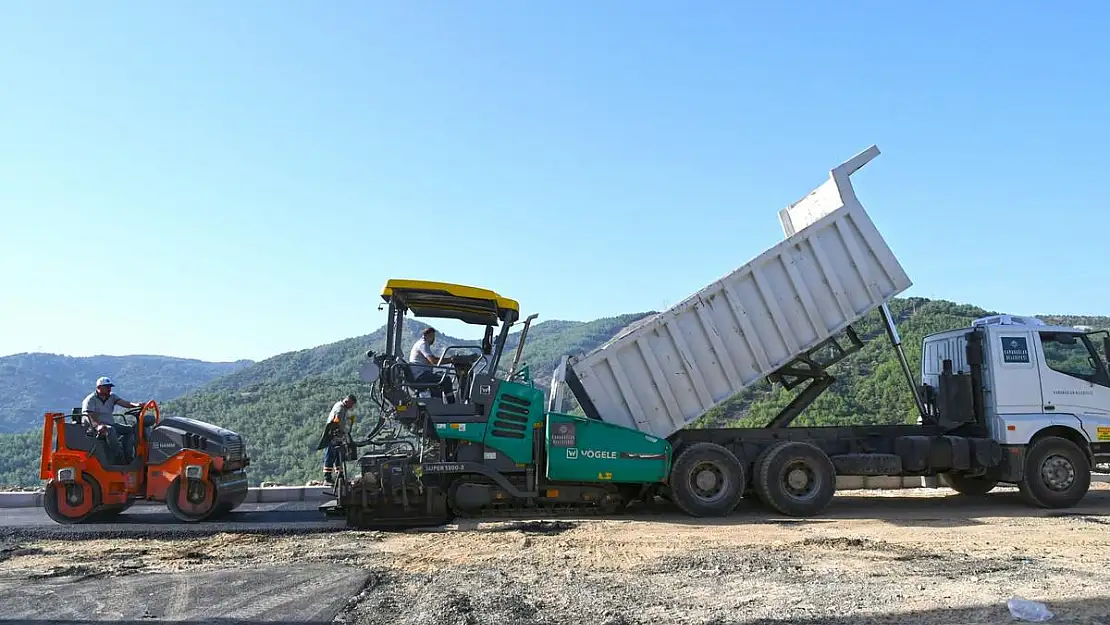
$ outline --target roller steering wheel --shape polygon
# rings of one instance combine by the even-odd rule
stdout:
[[[140,425],[140,416],[145,408],[149,406],[151,402],[146,400],[145,402],[141,402],[139,406],[127,410],[122,413],[125,416],[130,416],[134,418],[133,426],[136,427]],[[158,410],[152,410],[147,412],[156,423],[159,419]]]
[[[124,411],[120,416],[132,417],[131,421],[123,420],[125,424],[129,426],[133,426],[137,424],[139,419],[139,415],[142,409],[141,405],[138,407],[129,409]]]

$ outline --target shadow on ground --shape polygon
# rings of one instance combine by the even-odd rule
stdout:
[[[615,514],[574,513],[551,515],[539,512],[518,517],[512,521],[536,521],[533,533],[556,533],[583,521],[606,520],[667,523],[680,525],[717,526],[760,524],[809,525],[852,519],[871,519],[896,526],[941,528],[981,525],[981,518],[1032,518],[1077,517],[1088,522],[1110,524],[1110,489],[1091,490],[1077,506],[1067,509],[1041,509],[1026,504],[1014,490],[1004,490],[979,497],[958,495],[855,495],[850,491],[838,494],[819,516],[807,518],[795,518],[779,514],[755,499],[745,498],[730,516],[722,518],[697,518],[689,516],[661,498],[652,506],[636,505]],[[43,523],[0,527],[0,539],[18,540],[35,539],[110,539],[114,538],[189,539],[223,533],[275,535],[297,535],[351,531],[341,519],[328,518],[317,510],[303,507],[231,513],[226,521],[183,525],[167,514],[125,513],[117,523],[75,526],[59,526],[48,521]],[[493,516],[474,520],[458,519],[452,525],[417,529],[382,529],[387,532],[422,531],[496,531],[491,524],[511,519]]]
[[[753,499],[744,499],[731,516],[720,518],[695,518],[687,515],[668,502],[660,500],[651,507],[635,506],[619,514],[573,515],[545,519],[541,513],[525,519],[535,526],[523,526],[523,521],[492,518],[471,520],[461,519],[456,523],[457,531],[494,531],[512,529],[536,533],[558,533],[579,523],[594,520],[649,522],[705,527],[762,524],[789,525],[814,525],[846,520],[869,519],[898,526],[948,528],[982,525],[982,518],[1053,518],[1072,517],[1091,523],[1110,524],[1110,490],[1091,491],[1076,507],[1065,509],[1043,509],[1029,506],[1014,492],[1002,491],[979,497],[969,497],[953,493],[948,496],[877,496],[838,494],[828,508],[817,517],[797,518],[784,516]]]
[[[819,516],[808,518],[794,518],[781,515],[758,501],[745,499],[729,517],[711,519],[690,517],[667,505],[659,505],[656,514],[649,516],[654,521],[687,525],[739,525],[755,523],[814,524],[853,519],[872,519],[894,525],[916,527],[955,527],[981,525],[980,518],[1030,518],[1081,517],[1091,522],[1110,524],[1110,508],[1110,490],[1092,490],[1077,506],[1066,509],[1048,509],[1033,507],[1023,501],[1016,491],[993,492],[982,497],[970,497],[954,493],[947,496],[874,496],[839,493]],[[618,515],[606,518],[623,518]]]

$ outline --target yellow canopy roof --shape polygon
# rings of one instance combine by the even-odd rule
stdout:
[[[383,289],[381,296],[387,303],[393,301],[409,310],[418,317],[431,317],[457,319],[467,323],[481,325],[497,325],[498,321],[505,321],[512,312],[514,318],[519,316],[519,304],[514,300],[504,297],[493,291],[475,287],[439,282],[416,280],[390,279]]]

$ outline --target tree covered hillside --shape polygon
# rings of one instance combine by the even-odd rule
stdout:
[[[368,399],[371,389],[356,377],[367,350],[383,351],[385,347],[385,327],[374,333],[308,349],[275,356],[215,380],[180,397],[160,404],[166,413],[193,417],[227,427],[244,435],[252,458],[251,482],[272,481],[298,484],[321,476],[322,453],[314,450],[327,412],[333,403],[349,392]],[[536,384],[546,386],[561,354],[590,351],[648,312],[583,322],[548,321],[530,327],[521,364],[528,364]],[[37,483],[38,432],[24,436],[0,437],[0,484],[28,485]],[[368,400],[356,407],[356,435],[372,425],[378,419]],[[427,325],[411,318],[405,321],[402,343],[406,352]],[[502,369],[507,370],[520,337],[516,332],[508,339]],[[451,344],[477,344],[439,333],[435,347],[440,350]]]
[[[328,408],[349,391],[366,398],[370,390],[356,376],[367,349],[384,350],[384,328],[372,334],[274,357],[220,378],[163,405],[167,411],[217,423],[244,434],[252,457],[251,482],[272,481],[293,484],[319,478],[322,453],[315,448]],[[877,312],[854,326],[865,343],[863,349],[831,369],[837,383],[797,420],[794,425],[914,422],[914,409],[903,374]],[[535,325],[529,331],[522,361],[528,366],[537,385],[547,391],[551,375],[561,356],[586,353],[652,313],[644,312],[586,322],[549,321]],[[973,306],[913,298],[894,300],[891,304],[915,378],[921,340],[927,333],[967,326],[974,318],[993,313]],[[695,427],[730,425],[762,425],[794,395],[763,382],[727,402],[701,419]],[[38,433],[24,437],[0,436],[0,484],[36,484]],[[1044,317],[1046,321],[1110,329],[1110,317]],[[357,407],[356,438],[378,418],[366,401]],[[407,318],[403,343],[407,351],[425,325]],[[520,335],[514,332],[506,346],[501,370],[507,370]],[[442,348],[453,343],[471,343],[440,334],[436,346]]]
[[[282,384],[307,378],[356,379],[359,367],[365,362],[365,352],[370,349],[380,353],[385,350],[386,328],[383,326],[373,333],[307,349],[282,354],[262,361],[229,375],[217,379],[196,390],[201,393],[256,389],[264,385]],[[548,383],[560,356],[565,353],[581,353],[590,350],[606,341],[628,324],[654,313],[646,312],[599,319],[590,322],[560,321],[556,320],[537,323],[530,327],[521,363],[529,363],[532,376],[541,384]],[[413,344],[429,324],[406,317],[401,342],[405,357]],[[501,362],[501,371],[507,371],[520,338],[520,328],[510,332]],[[456,338],[439,331],[434,348],[439,352],[451,345],[478,345],[477,341]]]
[[[917,413],[905,376],[883,325],[880,311],[875,311],[853,326],[864,345],[862,349],[828,370],[836,379],[833,385],[793,422],[793,426],[811,426],[916,423]],[[974,319],[999,313],[974,306],[921,298],[896,299],[888,304],[896,322],[906,359],[911,367],[915,384],[919,382],[921,342],[928,334],[969,326]],[[764,425],[805,388],[804,384],[790,392],[765,380],[739,394],[702,417],[694,427],[759,427]],[[1088,325],[1095,329],[1110,329],[1110,316],[1068,316],[1038,315],[1045,323],[1065,325]],[[846,339],[840,343],[845,347],[849,344]]]
[[[309,479],[319,479],[322,454],[315,449],[327,412],[333,403],[350,392],[368,400],[371,388],[359,380],[357,374],[368,350],[385,351],[385,327],[371,334],[305,350],[280,355],[218,380],[167,404],[167,411],[213,422],[241,433],[246,437],[252,458],[251,476],[254,483],[265,480],[286,483],[302,483]],[[536,384],[547,384],[560,354],[587,351],[602,343],[641,315],[627,315],[588,322],[551,321],[537,324],[529,330],[521,363],[528,363]],[[356,435],[372,426],[378,416],[369,401],[364,401],[354,411],[357,418]],[[414,319],[405,319],[402,345],[406,353],[427,325]],[[436,348],[440,350],[452,344],[477,344],[441,333],[437,335]],[[510,335],[501,369],[508,369],[519,335]]]
[[[220,377],[248,366],[252,362],[247,360],[225,363],[147,355],[75,357],[38,353],[24,353],[0,357],[0,378],[9,381],[8,389],[0,398],[0,432],[20,432],[39,427],[43,413],[49,410],[67,410],[80,405],[82,399],[91,391],[98,376],[110,376],[117,383],[119,395],[132,400],[152,399],[165,400],[182,394]]]

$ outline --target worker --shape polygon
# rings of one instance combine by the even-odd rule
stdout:
[[[115,462],[119,464],[129,464],[134,458],[134,432],[130,426],[114,422],[114,408],[118,405],[128,409],[136,408],[143,405],[122,399],[113,392],[114,384],[110,378],[101,376],[97,379],[94,391],[84,398],[82,405],[82,417],[83,424],[105,438]]]
[[[323,463],[324,481],[328,484],[333,484],[337,473],[341,473],[343,463],[345,459],[344,445],[349,437],[349,433],[354,420],[354,415],[349,413],[357,404],[357,399],[355,395],[349,394],[344,398],[338,401],[333,405],[326,421],[324,432],[318,445],[318,449],[324,448],[324,459]]]
[[[435,341],[437,331],[431,327],[426,327],[422,333],[422,337],[416,341],[410,351],[409,360],[415,383],[427,383],[434,382],[444,375],[436,371],[431,367],[441,366],[445,363],[449,363],[451,359],[435,355],[431,349]],[[451,404],[455,402],[453,389],[449,375],[443,379],[440,389],[447,403]]]

